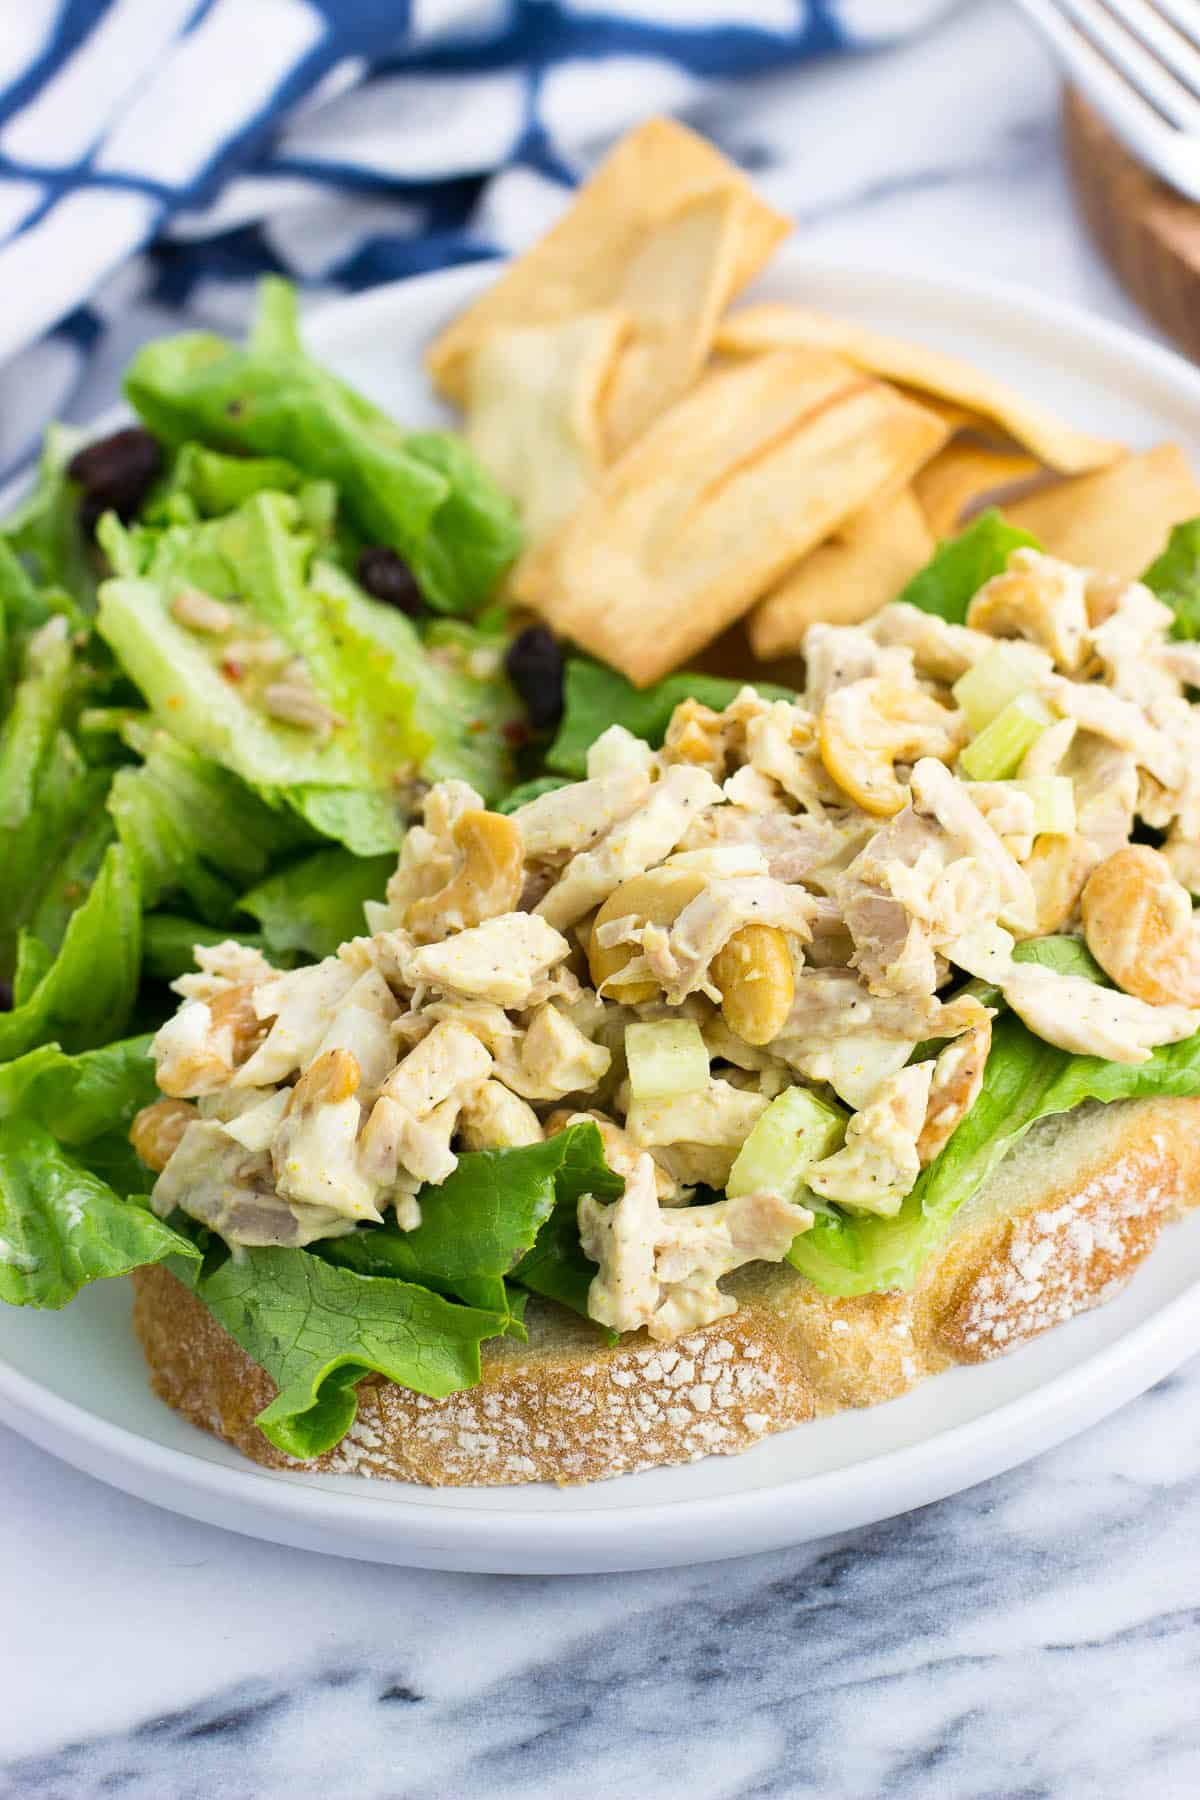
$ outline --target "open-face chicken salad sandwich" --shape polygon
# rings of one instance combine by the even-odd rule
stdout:
[[[519,262],[434,344],[430,369],[467,412],[467,438],[403,432],[302,354],[287,292],[270,286],[247,351],[199,336],[152,346],[135,361],[127,389],[145,424],[67,457],[51,442],[40,482],[0,542],[10,681],[4,739],[11,1003],[0,1024],[0,1296],[18,1304],[60,1306],[96,1277],[135,1272],[135,1320],[158,1392],[255,1458],[441,1482],[586,1479],[738,1448],[818,1413],[889,1397],[948,1364],[991,1356],[1114,1292],[1190,1193],[1200,1075],[1200,712],[1200,494],[1177,451],[1134,456],[1045,419],[972,370],[787,307],[721,315],[777,235],[734,171],[682,130],[655,121],[612,158],[665,158],[679,201],[632,220],[626,182],[611,289],[525,307]],[[647,360],[671,313],[659,284],[680,261],[704,304],[689,367]],[[623,635],[588,596],[619,577],[654,615]],[[738,618],[750,643],[719,652],[728,674],[669,672]],[[527,263],[563,261],[605,170]],[[760,512],[772,553],[728,554],[730,525]],[[678,452],[665,488],[657,432]]]

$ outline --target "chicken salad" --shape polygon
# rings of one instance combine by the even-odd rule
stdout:
[[[435,1400],[478,1383],[488,1342],[524,1338],[531,1296],[586,1318],[598,1341],[639,1330],[661,1344],[732,1315],[734,1271],[786,1261],[814,1291],[837,1298],[909,1290],[961,1211],[1031,1124],[1089,1101],[1200,1093],[1200,742],[1200,488],[1170,445],[1137,455],[1063,426],[957,362],[792,308],[723,309],[770,251],[781,223],[714,154],[662,120],[634,137],[672,180],[599,183],[604,207],[636,212],[584,265],[576,234],[521,260],[430,347],[433,380],[465,412],[463,433],[407,432],[304,352],[290,291],[268,279],[247,346],[196,333],[139,351],[126,386],[138,422],[94,442],[52,431],[32,491],[0,530],[0,1299],[57,1308],[90,1282],[162,1262],[271,1378],[276,1394],[256,1423],[290,1457],[319,1456],[354,1422],[356,1384],[375,1373]]]

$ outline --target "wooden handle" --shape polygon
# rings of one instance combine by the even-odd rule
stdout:
[[[1068,165],[1079,206],[1103,253],[1132,297],[1193,358],[1200,361],[1200,205],[1175,193],[1139,163],[1074,89],[1066,89],[1063,102],[1063,132]]]

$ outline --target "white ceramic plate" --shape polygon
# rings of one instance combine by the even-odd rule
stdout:
[[[0,1308],[0,1417],[42,1447],[107,1482],[187,1515],[263,1538],[337,1554],[410,1565],[504,1572],[581,1572],[663,1566],[766,1550],[876,1520],[950,1494],[1018,1463],[1103,1417],[1200,1350],[1200,1215],[1175,1227],[1119,1299],[987,1367],[955,1370],[884,1406],[818,1422],[766,1440],[745,1454],[563,1491],[545,1487],[435,1491],[343,1477],[267,1473],[181,1420],[151,1394],[130,1325],[127,1283],[99,1283],[59,1315]],[[1085,427],[1142,445],[1170,436],[1200,453],[1200,373],[1125,331],[1019,291],[781,260],[758,291],[765,297],[793,298],[972,357]],[[439,421],[418,360],[428,334],[491,278],[475,267],[390,286],[328,309],[307,330],[312,347],[385,407],[416,425]]]

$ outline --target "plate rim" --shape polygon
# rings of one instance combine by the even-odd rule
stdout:
[[[843,1465],[723,1493],[559,1512],[521,1509],[511,1501],[521,1487],[471,1489],[488,1500],[442,1505],[435,1490],[364,1480],[362,1493],[312,1486],[303,1472],[228,1465],[143,1435],[55,1392],[0,1356],[0,1420],[49,1453],[133,1495],[206,1522],[331,1553],[430,1566],[520,1572],[659,1567],[774,1549],[839,1527],[827,1521],[834,1509],[843,1529],[879,1520],[947,1496],[1015,1466],[1106,1416],[1200,1351],[1200,1277],[1111,1342],[1093,1350],[1028,1392],[911,1442]],[[1200,436],[1200,372],[1175,352],[1122,324],[1012,282],[890,269],[885,263],[812,256],[795,247],[780,252],[770,272],[840,282],[887,280],[904,297],[967,310],[1000,306],[1019,327],[1047,328],[1136,365],[1139,374],[1171,382],[1179,398],[1195,407]],[[320,349],[380,313],[434,300],[450,305],[478,288],[505,258],[489,258],[388,283],[320,305],[302,319],[306,338]],[[668,1525],[675,1544],[647,1544]],[[94,422],[93,430],[128,410],[114,407]],[[822,1516],[815,1532],[803,1514]]]

